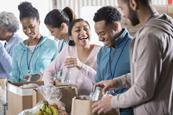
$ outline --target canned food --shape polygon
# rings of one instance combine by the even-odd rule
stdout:
[[[94,92],[92,93],[91,98],[92,101],[99,101],[97,100],[101,99],[102,95],[102,88],[100,87],[96,87]]]

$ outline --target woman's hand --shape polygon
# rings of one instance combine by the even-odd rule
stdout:
[[[25,76],[24,79],[25,81],[29,82],[33,81],[37,81],[41,80],[42,74],[43,73],[39,73],[37,74],[30,74]]]
[[[65,65],[67,68],[71,68],[76,67],[80,69],[82,65],[82,63],[78,58],[68,57],[68,59],[67,57],[65,61]]]

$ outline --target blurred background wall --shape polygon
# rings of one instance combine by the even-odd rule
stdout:
[[[41,20],[41,24],[40,29],[41,33],[44,33],[44,35],[51,36],[49,32],[45,26],[43,22],[46,15],[49,11],[56,8],[58,9],[62,9],[67,6],[71,7],[73,9],[77,16],[85,19],[90,23],[92,31],[93,37],[92,42],[95,42],[99,43],[97,35],[95,33],[94,27],[93,16],[97,9],[103,6],[107,5],[116,6],[117,4],[117,0],[26,0],[32,3],[39,11]],[[0,12],[3,11],[8,11],[13,12],[18,18],[19,13],[17,7],[22,1],[27,1],[25,0],[6,0],[1,3],[0,6]],[[167,7],[168,2],[171,4],[173,4],[172,2],[173,0],[152,0],[152,3],[158,7],[161,12],[169,12],[172,10],[173,13],[173,7],[172,9]],[[137,28],[133,29],[132,27],[128,27],[131,29],[132,33],[135,33],[136,29]],[[22,28],[20,28],[19,33],[26,37],[23,33],[22,30]],[[159,8],[158,6],[159,4]]]

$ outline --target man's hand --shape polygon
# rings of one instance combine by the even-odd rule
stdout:
[[[102,91],[103,95],[104,94],[109,90],[115,88],[119,87],[118,86],[118,85],[115,80],[106,80],[96,83],[95,87],[96,86],[100,86],[99,87],[103,88]]]
[[[113,109],[111,104],[112,96],[106,95],[104,96],[103,96],[101,100],[97,101],[92,104],[92,113],[98,113],[96,114],[106,113]]]

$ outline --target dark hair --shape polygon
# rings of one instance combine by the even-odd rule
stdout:
[[[19,4],[18,7],[20,14],[19,16],[21,21],[22,18],[29,18],[27,17],[32,18],[37,18],[35,19],[39,20],[39,14],[38,10],[34,7],[32,5],[30,2],[23,2]]]
[[[45,24],[50,26],[53,27],[60,27],[63,22],[67,24],[68,25],[70,25],[68,24],[76,18],[76,16],[71,8],[67,7],[66,7],[61,11],[57,9],[54,9],[47,14],[44,21]]]
[[[152,0],[138,0],[143,6],[148,7],[150,5],[151,1]],[[129,0],[123,0],[124,2],[129,3]]]
[[[107,24],[111,24],[115,22],[116,21],[120,21],[121,19],[121,15],[119,11],[114,7],[110,6],[106,6],[104,7],[103,7],[98,10],[97,11],[94,16],[93,20],[95,21],[93,22],[96,22],[104,20],[106,23]]]
[[[68,34],[71,35],[72,35],[72,29],[74,25],[78,22],[83,22],[87,23],[87,24],[90,28],[90,24],[88,23],[89,22],[81,18],[73,20],[69,26],[68,30]],[[69,43],[70,46],[74,46],[75,44],[73,40],[70,40]]]
[[[151,2],[151,0],[138,0],[142,3],[141,4],[145,6],[149,6]]]
[[[73,10],[69,7],[65,7],[63,10],[64,13],[65,11],[65,13],[68,17],[70,22],[72,22],[75,18],[76,20],[76,16]]]

